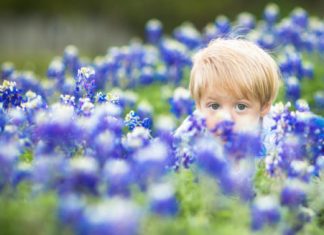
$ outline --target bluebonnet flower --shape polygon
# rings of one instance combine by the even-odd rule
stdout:
[[[185,46],[181,43],[175,40],[171,39],[163,39],[161,42],[160,48],[160,52],[162,57],[166,64],[170,66],[172,65],[181,66],[186,65],[190,65],[191,61],[188,55],[188,52]]]
[[[148,101],[144,100],[144,101],[139,102],[137,108],[137,112],[139,116],[143,119],[143,118],[148,117],[152,119],[153,117],[153,111],[154,111],[152,106]]]
[[[304,29],[307,28],[309,22],[308,17],[308,13],[303,9],[299,7],[298,7],[291,12],[291,16],[290,16],[294,25],[300,27]]]
[[[320,109],[318,110],[323,110],[324,108],[324,89],[323,91],[319,91],[315,92],[314,97],[315,104],[316,108]]]
[[[158,44],[161,39],[163,35],[163,26],[161,22],[159,20],[155,19],[150,19],[146,24],[145,28],[147,41],[152,44]]]
[[[92,133],[90,133],[95,135],[92,138],[94,139],[89,141],[89,147],[90,145],[93,150],[95,150],[95,156],[94,156],[102,165],[108,158],[112,157],[113,154],[118,146],[118,137],[112,130],[106,129],[108,130],[103,130],[100,132],[95,132],[96,134]]]
[[[1,69],[1,79],[4,80],[10,80],[11,75],[14,73],[15,69],[13,64],[9,62],[6,62],[2,64]]]
[[[1,86],[0,84],[0,103],[2,106],[2,108],[7,109],[13,106],[13,107],[17,106],[21,106],[21,105],[24,101],[24,96],[23,98],[22,90],[16,87],[16,83],[5,80]]]
[[[79,97],[83,97],[82,91],[83,92],[84,91],[87,98],[89,98],[91,102],[94,102],[95,90],[96,89],[95,84],[95,80],[94,75],[95,77],[95,72],[93,68],[87,67],[82,67],[82,68],[78,70],[78,72],[76,80],[75,94],[74,94],[77,100],[78,100]]]
[[[5,113],[3,109],[4,108],[0,108],[0,133],[4,131],[5,126],[7,122],[6,114]]]
[[[98,193],[99,173],[99,167],[98,163],[94,158],[88,157],[77,157],[69,160],[69,164],[66,170],[65,178],[60,189],[61,189],[61,193],[66,194],[64,193],[71,192],[77,192],[81,193],[83,192],[90,193],[95,195]]]
[[[299,181],[295,180],[297,181],[287,182],[286,186],[282,189],[280,196],[280,198],[281,204],[290,208],[295,208],[301,205],[304,205],[306,201],[307,197],[304,184]]]
[[[253,158],[248,158],[235,161],[228,161],[227,165],[227,171],[220,175],[219,180],[219,185],[223,193],[231,195],[238,195],[242,201],[251,201],[255,197],[255,193],[253,183],[255,171],[255,163]]]
[[[142,125],[140,124],[142,124],[139,116],[138,116],[133,110],[129,112],[125,117],[125,124],[128,128],[130,131],[134,129],[135,127],[140,126]]]
[[[263,17],[267,24],[271,26],[275,24],[278,19],[279,15],[279,9],[277,5],[273,3],[271,3],[266,6],[264,10]]]
[[[44,155],[39,155],[33,159],[31,174],[31,178],[33,183],[32,189],[34,193],[43,193],[44,191],[53,190],[51,189],[57,190],[63,181],[66,170],[68,163],[66,159],[60,155],[56,154],[48,155],[42,154]]]
[[[252,220],[251,225],[252,229],[256,231],[258,230],[262,230],[264,226],[269,225],[267,226],[272,226],[277,224],[280,220],[281,217],[278,203],[274,197],[269,195],[270,196],[263,196],[256,198],[256,199],[253,204],[251,210],[251,218]]]
[[[177,169],[183,166],[187,169],[195,160],[194,149],[196,138],[198,138],[205,134],[209,135],[206,128],[206,121],[202,114],[196,109],[195,112],[184,120],[182,124],[178,128],[173,135],[173,138],[175,150],[175,154],[177,159],[174,168]]]
[[[88,205],[83,214],[81,222],[76,233],[82,235],[97,234],[124,235],[134,235],[138,234],[140,226],[139,225],[142,214],[139,207],[135,203],[130,200],[116,197],[117,198],[107,199],[93,205]]]
[[[30,163],[23,162],[19,162],[15,168],[12,179],[12,184],[13,186],[17,186],[20,183],[25,180],[30,180],[32,175],[32,167]]]
[[[58,214],[59,220],[62,224],[67,225],[73,228],[73,231],[76,231],[78,227],[82,217],[84,210],[86,206],[85,202],[80,196],[73,193],[72,193],[60,196],[58,204]]]
[[[225,144],[225,150],[228,155],[228,157],[237,160],[244,158],[254,158],[259,157],[262,149],[262,144],[261,139],[259,135],[255,133],[229,133],[228,137],[224,139],[227,140]],[[222,135],[227,135],[223,133]]]
[[[2,146],[0,149],[0,192],[6,186],[10,186],[11,182],[12,183],[14,172],[21,150],[20,146],[16,143],[12,141],[10,141],[0,140],[0,146]]]
[[[176,216],[178,212],[179,208],[177,199],[176,199],[174,190],[173,186],[169,183],[156,183],[152,185],[151,185],[148,191],[149,198],[150,202],[150,208],[152,212],[162,216]]]
[[[286,79],[286,96],[287,100],[294,101],[295,101],[300,98],[301,94],[301,91],[300,84],[297,78],[295,77],[290,77]]]
[[[137,150],[132,157],[132,161],[134,161],[135,172],[136,176],[136,181],[140,186],[145,188],[146,184],[150,182],[158,179],[166,173],[168,164],[171,158],[171,152],[168,148],[167,144],[160,140],[156,139],[150,143],[146,146]]]
[[[222,121],[216,125],[212,130],[211,128],[211,132],[216,134],[220,136],[222,140],[227,141],[231,139],[233,135],[233,129],[234,123],[233,121],[224,119],[224,121]]]
[[[56,58],[52,60],[48,68],[47,72],[47,76],[50,78],[55,79],[59,82],[62,82],[64,80],[65,76],[65,66],[61,60],[60,58]]]
[[[133,174],[131,165],[126,161],[121,159],[112,159],[107,161],[103,169],[103,175],[104,181],[107,186],[107,194],[111,196],[119,195],[120,196],[129,196],[130,194],[130,187],[132,182],[133,184],[134,180],[134,176]]]
[[[311,165],[306,161],[300,160],[292,160],[288,169],[287,168],[288,174],[288,176],[291,177],[297,178],[297,177],[301,180],[308,182],[311,178],[311,177],[315,175],[315,167]]]
[[[86,97],[84,98],[80,98],[79,101],[79,107],[77,111],[78,114],[82,114],[86,116],[89,116],[92,112],[95,106],[94,105],[91,101],[90,98]]]
[[[194,102],[190,96],[190,95],[189,91],[184,88],[180,87],[178,87],[174,92],[173,97],[170,98],[169,101],[171,108],[171,112],[178,118],[192,114],[192,113],[194,110]]]
[[[201,44],[202,39],[200,34],[198,30],[190,23],[185,23],[175,29],[173,33],[175,39],[176,39],[185,45],[190,49],[192,50],[200,46]]]
[[[36,147],[36,154],[45,153],[43,152],[49,153],[53,151],[58,151],[57,146],[68,156],[72,154],[73,150],[79,143],[80,138],[83,137],[79,134],[82,132],[78,127],[75,121],[76,118],[73,107],[71,106],[59,104],[53,104],[48,111],[38,111],[35,118],[35,129],[34,138],[38,141],[38,145]]]
[[[156,121],[154,126],[156,130],[158,135],[164,133],[173,132],[171,131],[175,130],[176,124],[174,119],[168,115],[159,115],[158,117],[157,115]]]
[[[152,67],[146,66],[142,68],[140,72],[139,78],[140,84],[144,85],[148,85],[153,83],[154,81],[154,69]]]
[[[47,104],[42,97],[43,96],[38,95],[35,93],[31,91],[28,91],[25,95],[25,99],[24,103],[21,104],[21,107],[26,111],[32,112],[30,111],[35,110],[45,109],[48,107]]]
[[[218,34],[217,36],[217,29],[214,23],[208,23],[205,27],[203,31],[203,45],[208,45],[209,42],[214,39],[217,38]]]
[[[314,68],[313,64],[312,64],[308,62],[309,63],[303,63],[302,74],[303,72],[303,77],[309,78],[310,79],[314,78]]]
[[[238,35],[245,35],[255,28],[256,26],[256,22],[255,18],[252,14],[245,12],[241,13],[237,16],[236,24],[237,24]]]
[[[231,24],[229,20],[226,16],[222,15],[219,15],[215,20],[215,24],[217,31],[217,37],[225,37],[229,36],[229,34],[231,30]]]
[[[150,141],[151,137],[149,129],[147,129],[141,126],[136,126],[131,132],[127,133],[127,135],[122,138],[122,142],[123,148],[125,148],[130,153],[135,151],[135,150],[147,145]]]
[[[15,73],[15,76],[11,79],[16,82],[17,86],[21,88],[22,92],[27,93],[29,90],[42,96],[43,99],[46,99],[46,94],[44,89],[42,85],[39,81],[33,71],[27,71],[23,72]]]
[[[60,98],[60,100],[62,104],[67,105],[72,105],[70,106],[74,107],[76,106],[75,101],[75,97],[70,95],[62,95],[61,93]]]
[[[198,138],[198,139],[194,147],[195,149],[195,154],[197,163],[199,167],[200,167],[209,174],[217,178],[221,177],[228,170],[227,161],[224,154],[221,144],[214,139],[209,137]]]
[[[77,47],[73,45],[69,45],[64,49],[63,62],[65,66],[65,68],[69,69],[73,76],[76,76],[80,67],[81,67],[81,63],[79,57],[79,53]]]
[[[302,99],[300,99],[295,102],[296,111],[301,112],[309,112],[310,110],[310,108],[306,100]]]

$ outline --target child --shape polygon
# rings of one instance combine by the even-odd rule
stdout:
[[[234,122],[234,131],[260,131],[263,117],[269,112],[271,106],[277,95],[279,84],[279,71],[276,63],[269,54],[253,43],[242,39],[216,39],[206,47],[197,52],[193,59],[193,66],[191,72],[189,89],[197,108],[195,114],[199,113],[203,115],[206,120],[206,126],[211,132],[220,121],[227,120]],[[179,135],[183,127],[181,125],[175,134]],[[186,125],[186,120],[182,125]],[[220,135],[216,131],[215,135]]]
[[[175,137],[180,145],[179,154],[183,156],[189,156],[187,147],[183,148],[180,146],[188,146],[188,138],[191,138],[189,132],[193,131],[192,124],[192,120],[202,116],[206,122],[206,126],[216,137],[222,134],[220,131],[216,131],[215,127],[222,121],[229,121],[234,123],[233,131],[238,132],[246,132],[250,131],[261,133],[262,127],[262,120],[269,111],[271,106],[277,95],[279,84],[279,70],[277,65],[270,55],[254,43],[241,39],[216,39],[207,46],[196,53],[193,59],[193,66],[191,71],[189,88],[197,109],[194,114],[187,118],[175,132]],[[196,120],[194,125],[198,126]],[[201,131],[202,128],[197,128]],[[191,136],[196,134],[191,133]]]

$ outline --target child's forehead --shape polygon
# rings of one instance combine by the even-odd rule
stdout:
[[[227,98],[238,99],[247,99],[247,97],[244,97],[243,94],[238,94],[232,90],[227,89],[219,87],[208,87],[203,93],[202,91],[203,97],[211,99]]]

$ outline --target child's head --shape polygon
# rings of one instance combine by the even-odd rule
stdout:
[[[218,39],[213,41],[205,48],[200,50],[194,57],[190,80],[190,92],[196,103],[197,108],[205,115],[208,129],[212,129],[220,120],[227,119],[234,121],[236,130],[241,130],[250,129],[258,126],[262,117],[267,114],[277,94],[279,85],[279,73],[278,66],[269,54],[253,43],[246,40],[238,39]]]

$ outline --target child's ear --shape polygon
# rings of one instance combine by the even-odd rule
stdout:
[[[265,104],[261,107],[261,109],[260,116],[263,117],[269,112],[271,107],[271,103],[270,102]]]

